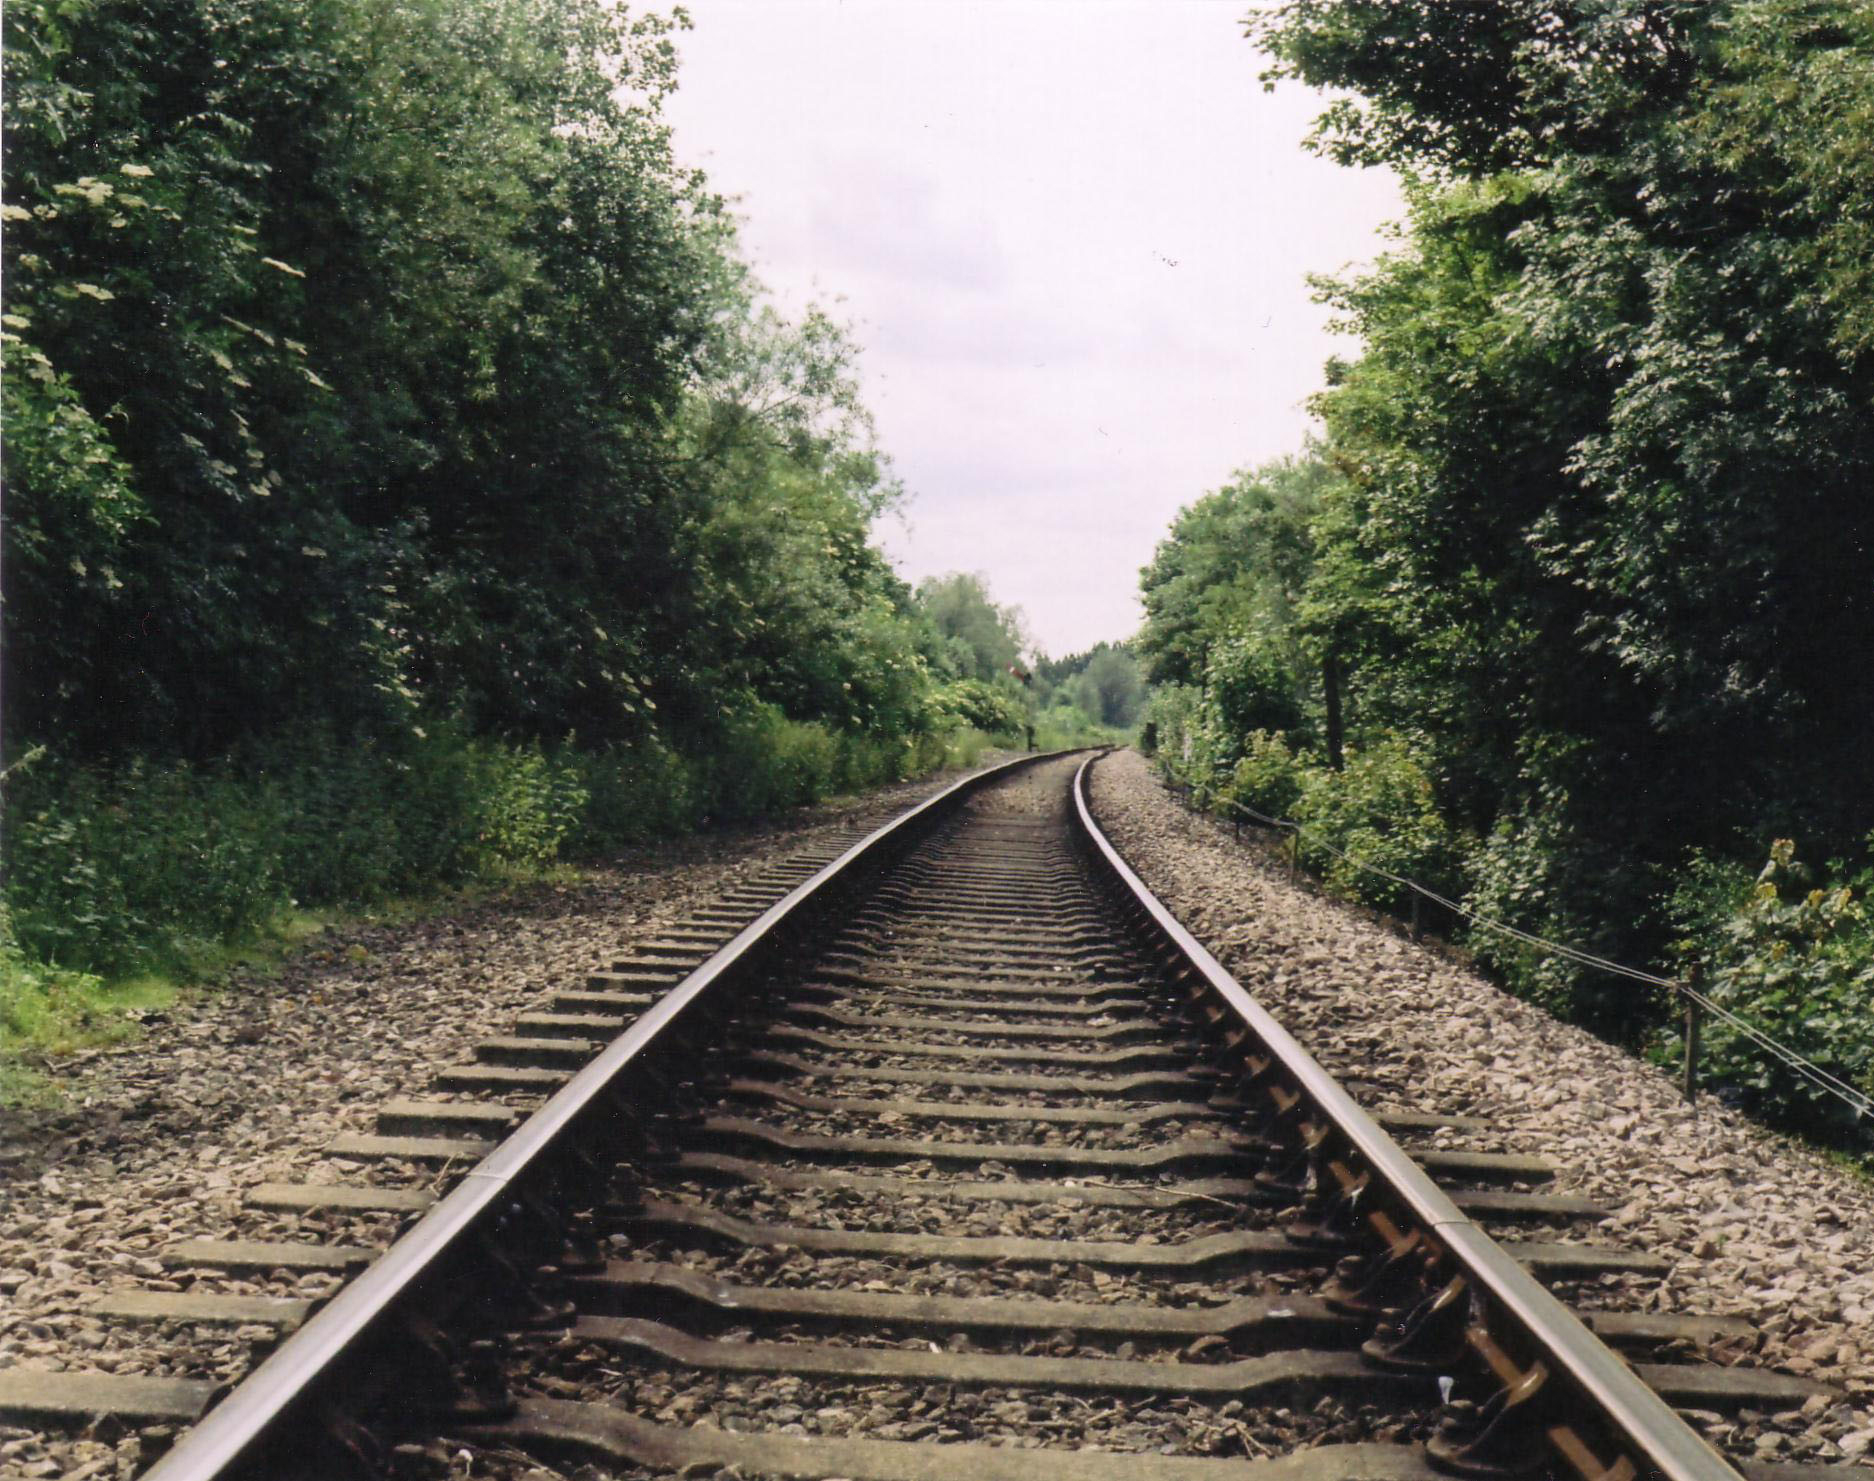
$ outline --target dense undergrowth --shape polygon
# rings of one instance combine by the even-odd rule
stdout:
[[[10,1053],[52,1053],[114,1041],[131,1033],[137,1012],[166,1002],[175,987],[214,979],[227,967],[269,960],[333,918],[455,891],[525,881],[567,866],[601,862],[622,847],[784,814],[791,809],[981,762],[991,748],[1019,748],[1027,738],[1019,727],[994,735],[967,725],[894,743],[795,721],[771,710],[738,727],[705,756],[688,757],[657,743],[595,749],[498,744],[443,727],[395,745],[343,746],[321,735],[255,747],[213,764],[141,761],[117,769],[55,761],[42,752],[21,759],[4,779],[6,900],[0,908],[0,1027]],[[1053,707],[1034,729],[1037,748],[1057,749],[1118,740],[1122,733],[1069,707]]]
[[[1559,944],[1578,945],[1606,929],[1587,884],[1558,879],[1555,841],[1528,821],[1480,836],[1455,827],[1441,812],[1432,766],[1398,735],[1345,746],[1340,767],[1278,733],[1253,730],[1220,746],[1201,692],[1172,686],[1155,695],[1151,733],[1165,774],[1192,787],[1192,803],[1220,817],[1257,822],[1250,812],[1300,826],[1291,835],[1298,862],[1338,894],[1451,935],[1518,993],[1565,1018],[1626,1039],[1663,1066],[1681,1068],[1680,1006],[1665,989],[1591,969],[1419,899],[1398,880],[1411,880],[1489,922],[1514,923],[1541,909]],[[1793,840],[1778,839],[1761,869],[1703,855],[1689,856],[1669,896],[1658,903],[1662,957],[1646,966],[1691,981],[1711,1000],[1855,1091],[1874,1095],[1874,865],[1838,858],[1819,874],[1799,861]],[[1699,1083],[1758,1115],[1831,1145],[1867,1149],[1870,1127],[1848,1105],[1719,1015],[1702,1014]]]
[[[658,745],[595,751],[499,744],[444,730],[392,747],[340,747],[323,737],[258,748],[220,764],[144,763],[108,770],[30,757],[6,778],[6,903],[0,921],[0,1024],[13,1049],[59,1050],[122,1036],[125,1013],[169,984],[194,982],[243,957],[240,948],[291,940],[296,924],[457,887],[528,879],[561,865],[597,861],[617,848],[713,825],[773,816],[791,808],[978,761],[993,738],[967,728],[890,747],[769,713],[706,758],[687,758]]]

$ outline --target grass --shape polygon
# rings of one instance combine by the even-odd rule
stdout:
[[[62,1097],[46,1072],[53,1058],[88,1048],[109,1046],[136,1036],[143,1012],[166,1009],[179,992],[175,983],[145,973],[113,983],[90,974],[31,964],[9,952],[0,962],[0,1029],[4,1029],[4,1053],[0,1053],[0,1106],[55,1106]]]
[[[67,1099],[57,1073],[57,1061],[85,1051],[125,1044],[141,1035],[146,1017],[166,1014],[195,995],[220,988],[237,976],[261,984],[276,976],[294,955],[315,945],[328,931],[350,925],[417,921],[528,881],[515,878],[377,902],[366,910],[291,910],[280,913],[247,939],[232,943],[192,942],[176,963],[106,977],[30,962],[14,951],[0,950],[0,1107],[54,1109]],[[577,871],[558,866],[541,872],[540,877],[557,883],[577,876]]]
[[[61,1093],[49,1072],[57,1059],[91,1049],[110,1047],[138,1037],[145,1016],[167,1012],[193,991],[224,982],[238,972],[266,977],[276,973],[288,958],[331,926],[349,918],[337,911],[292,911],[283,913],[248,940],[234,943],[192,943],[184,958],[159,970],[148,968],[115,976],[102,976],[31,962],[12,950],[0,954],[0,1106],[57,1105]]]

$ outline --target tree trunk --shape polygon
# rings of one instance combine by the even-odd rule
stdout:
[[[1343,729],[1340,661],[1336,650],[1330,647],[1323,658],[1323,677],[1326,737],[1329,764],[1334,771],[1343,770]]]

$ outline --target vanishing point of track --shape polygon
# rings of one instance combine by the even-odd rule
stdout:
[[[1030,758],[957,785],[830,860],[804,860],[766,892],[726,899],[629,961],[556,999],[435,1083],[448,1098],[386,1106],[377,1131],[337,1150],[384,1170],[451,1164],[467,1169],[442,1198],[390,1185],[260,1190],[275,1206],[408,1211],[413,1226],[224,1399],[178,1381],[149,1408],[200,1422],[147,1474],[157,1481],[267,1475],[422,1474],[438,1438],[625,1472],[970,1481],[1414,1478],[1431,1474],[1736,1477],[1674,1409],[1798,1405],[1819,1387],[1779,1375],[1677,1360],[1726,1331],[1725,1322],[1565,1305],[1601,1277],[1652,1273],[1664,1263],[1574,1236],[1600,1210],[1540,1188],[1555,1170],[1541,1159],[1451,1145],[1491,1129],[1463,1117],[1357,1105],[1154,900],[1097,829],[1079,758]],[[323,1246],[182,1249],[170,1264],[222,1271],[324,1259]],[[222,1296],[118,1299],[122,1319],[186,1319]],[[765,1424],[730,1402],[765,1384]],[[84,1384],[42,1384],[47,1415]],[[522,1121],[507,1102],[545,1092],[546,1104]]]

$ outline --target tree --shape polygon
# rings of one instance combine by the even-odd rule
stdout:
[[[1145,698],[1145,684],[1137,661],[1127,647],[1102,643],[1092,653],[1075,686],[1076,703],[1094,722],[1124,730],[1135,724],[1142,710]]]
[[[1749,854],[1762,836],[1791,832],[1846,846],[1874,821],[1864,717],[1874,706],[1874,430],[1865,286],[1874,262],[1865,209],[1874,179],[1857,127],[1874,113],[1874,30],[1862,8],[1820,0],[1740,0],[1708,7],[1619,0],[1557,7],[1523,0],[1468,6],[1303,0],[1270,14],[1256,28],[1282,76],[1360,93],[1323,115],[1317,145],[1347,162],[1392,164],[1410,179],[1411,218],[1399,248],[1366,274],[1322,287],[1363,345],[1359,360],[1333,365],[1318,405],[1340,482],[1324,498],[1299,622],[1336,643],[1355,673],[1349,726],[1413,731],[1430,750],[1442,807],[1490,841],[1471,861],[1473,898],[1525,926],[1617,952],[1652,950],[1660,897],[1688,847]]]
[[[1188,684],[1201,683],[1212,645],[1226,634],[1264,625],[1275,632],[1292,630],[1296,608],[1314,555],[1308,525],[1332,474],[1318,457],[1282,458],[1254,470],[1242,470],[1228,483],[1182,510],[1140,577],[1146,619],[1136,643],[1151,681]]]
[[[1019,609],[999,605],[991,598],[985,578],[978,573],[956,573],[927,579],[917,587],[918,606],[941,640],[943,661],[957,676],[992,682],[1006,677],[1011,668],[1017,666],[1027,642]]]

